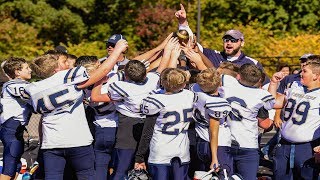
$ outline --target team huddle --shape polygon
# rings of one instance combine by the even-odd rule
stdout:
[[[320,89],[320,57],[315,55],[308,56],[301,66],[301,73],[298,79],[293,80],[279,72],[275,73],[270,80],[266,76],[260,63],[244,55],[240,50],[244,43],[244,36],[239,30],[228,30],[223,37],[224,51],[220,52],[204,48],[196,42],[190,29],[186,24],[183,6],[176,14],[179,20],[180,28],[176,33],[172,33],[157,47],[130,60],[123,56],[129,47],[125,37],[119,34],[112,35],[106,43],[109,56],[99,59],[95,56],[84,56],[73,58],[63,51],[49,51],[33,60],[29,65],[25,59],[14,57],[5,60],[2,68],[10,80],[3,85],[1,96],[1,126],[0,137],[4,147],[3,160],[4,164],[0,180],[14,178],[21,167],[20,159],[24,150],[23,132],[28,124],[31,113],[41,114],[40,146],[41,166],[43,167],[44,179],[63,179],[66,173],[76,174],[77,179],[126,179],[131,169],[146,170],[153,179],[160,180],[173,179],[180,180],[193,178],[193,171],[208,171],[212,169],[220,179],[227,179],[225,171],[229,175],[238,174],[243,180],[256,180],[259,166],[259,126],[264,128],[261,123],[268,120],[268,111],[275,109],[282,109],[283,118],[280,140],[275,150],[274,162],[274,179],[317,179],[319,174],[314,155],[320,153]],[[41,80],[33,82],[28,82],[31,78],[31,71]],[[67,173],[65,167],[71,167]]]

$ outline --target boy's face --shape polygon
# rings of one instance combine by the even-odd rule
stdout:
[[[58,64],[58,68],[55,70],[58,71],[65,70],[70,68],[69,65],[69,63],[66,56],[61,55],[60,57],[59,55]]]
[[[300,75],[301,75],[301,83],[306,86],[307,86],[307,87],[311,85],[311,83],[317,80],[318,80],[319,76],[318,74],[314,74],[311,69],[309,65],[305,65],[304,67],[303,65],[303,68]]]
[[[17,77],[21,78],[19,79],[27,80],[31,79],[31,74],[32,70],[31,69],[27,63],[23,63],[25,64],[22,64],[22,68],[21,70],[17,70],[16,75],[17,73]]]

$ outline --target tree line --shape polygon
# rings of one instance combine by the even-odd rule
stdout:
[[[165,0],[138,0],[134,1],[126,0],[32,0],[0,0],[0,60],[4,59],[10,56],[18,56],[30,59],[59,44],[67,46],[69,52],[78,56],[83,55],[96,55],[100,58],[106,54],[104,40],[115,33],[121,33],[127,37],[130,46],[128,56],[132,56],[151,48],[160,42],[171,32],[177,30],[178,23],[174,16],[174,12],[179,9],[180,2],[185,5],[188,15],[189,27],[196,32],[198,0],[179,1]],[[201,20],[200,25],[201,35],[200,42],[205,47],[218,50],[222,49],[222,42],[221,38],[227,29],[238,29],[245,34],[245,43],[244,52],[253,57],[299,56],[308,52],[320,54],[318,46],[320,39],[320,12],[318,8],[320,4],[319,0],[288,0],[284,1],[274,0],[245,0],[241,1],[225,0],[201,0]],[[269,63],[261,61],[264,65]]]

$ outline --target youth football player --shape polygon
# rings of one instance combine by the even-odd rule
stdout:
[[[284,114],[280,141],[278,146],[276,147],[274,161],[274,177],[276,180],[281,179],[285,180],[294,178],[303,179],[318,179],[319,174],[319,170],[314,164],[313,155],[320,143],[320,119],[319,112],[320,104],[319,106],[320,82],[320,59],[318,55],[312,60],[308,60],[302,69],[300,82],[295,81],[291,87],[287,90],[285,95],[278,96],[275,108],[284,108]],[[283,78],[283,74],[279,72],[273,75],[269,90],[275,98],[276,96],[276,91],[279,81]]]
[[[83,89],[91,85],[107,75],[116,62],[118,57],[127,47],[127,42],[124,40],[119,40],[115,47],[115,50],[101,66],[94,71],[90,78],[84,67],[76,67],[72,69],[68,69],[67,59],[57,56],[48,54],[36,58],[33,63],[33,69],[38,76],[44,78],[44,80],[32,83],[25,88],[26,92],[30,95],[34,110],[43,115],[42,126],[42,135],[43,137],[42,144],[45,174],[46,179],[63,179],[63,172],[66,162],[70,163],[77,175],[78,179],[94,179],[94,153],[91,144],[93,140],[86,119],[83,103]]]
[[[234,161],[235,172],[240,174],[244,179],[251,180],[255,180],[259,164],[258,135],[258,121],[257,117],[259,109],[263,107],[267,110],[272,109],[275,101],[271,94],[267,91],[254,86],[261,80],[262,73],[255,65],[249,64],[243,64],[239,70],[239,83],[233,83],[233,86],[228,85],[225,80],[226,85],[222,87],[221,95],[230,103],[232,110],[229,114],[227,121],[230,128],[233,142],[231,147]]]
[[[228,115],[231,110],[231,107],[227,100],[221,98],[218,92],[218,87],[220,86],[221,80],[220,74],[214,69],[211,68],[204,70],[198,75],[196,84],[192,85],[190,89],[196,94],[196,99],[194,105],[194,114],[193,116],[196,122],[196,130],[198,135],[197,142],[197,154],[202,163],[198,170],[207,171],[213,168],[217,168],[220,164],[222,168],[226,169],[229,175],[233,173],[233,164],[232,157],[230,153],[231,145],[231,133],[229,128],[224,118]]]
[[[169,68],[161,73],[161,85],[165,88],[165,93],[151,95],[143,100],[142,108],[141,108],[144,114],[151,115],[159,113],[150,144],[150,152],[148,161],[150,172],[155,180],[166,179],[187,179],[189,162],[190,161],[189,148],[189,141],[187,132],[189,124],[192,119],[192,111],[194,95],[191,91],[183,89],[186,84],[186,75],[184,71],[174,68]]]
[[[1,180],[8,180],[13,179],[17,176],[20,171],[21,167],[20,159],[24,151],[24,145],[23,134],[25,127],[28,123],[31,115],[32,109],[27,103],[26,100],[27,96],[24,91],[24,88],[29,84],[28,80],[30,80],[32,71],[29,66],[25,59],[21,58],[11,57],[5,63],[3,69],[4,71],[11,79],[3,85],[0,102],[1,100],[2,111],[0,119],[1,124],[0,137],[4,147],[3,158],[3,166],[2,173],[0,177]]]

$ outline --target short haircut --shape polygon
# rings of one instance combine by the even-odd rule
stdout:
[[[125,74],[126,77],[130,79],[129,80],[133,81],[137,83],[140,83],[144,81],[146,76],[146,68],[144,64],[140,61],[136,60],[130,60],[125,66],[124,70]]]
[[[208,68],[200,72],[200,74],[198,74],[197,81],[200,87],[203,92],[209,93],[211,94],[216,92],[221,82],[221,79],[220,74],[216,69],[212,68]]]
[[[65,52],[63,52],[55,50],[49,50],[45,52],[44,55],[50,54],[51,55],[56,55],[61,56],[62,55],[66,57],[68,57],[68,54]]]
[[[167,68],[161,73],[160,78],[160,80],[161,84],[167,92],[171,92],[174,93],[178,92],[185,87],[187,80],[187,75],[183,70],[176,68]]]
[[[312,71],[312,73],[316,74],[320,74],[320,56],[318,55],[314,55],[309,57],[307,62],[305,66],[307,66],[308,65]]]
[[[236,78],[239,72],[239,65],[235,64],[231,62],[223,62],[219,65],[218,70],[218,71],[220,74],[224,74],[229,75]]]
[[[22,70],[22,65],[28,62],[23,58],[13,57],[11,57],[7,59],[3,67],[4,72],[11,78],[13,79],[16,78],[16,74],[15,73],[16,70]]]
[[[262,76],[262,72],[256,65],[252,64],[244,64],[240,67],[239,71],[240,77],[240,82],[244,84],[244,85],[253,86],[257,84],[260,80]]]
[[[58,67],[58,62],[59,56],[57,55],[48,54],[40,56],[36,58],[35,58],[31,64],[31,68],[38,78],[47,78],[54,74],[54,70]]]
[[[189,72],[190,73],[189,82],[188,83],[190,84],[198,82],[197,81],[197,77],[198,75],[201,71],[197,69],[190,69]]]
[[[78,56],[71,54],[67,54],[67,58],[70,59],[75,59],[76,61],[77,57]]]
[[[278,71],[281,71],[284,67],[288,67],[289,68],[289,72],[291,72],[291,67],[287,64],[280,64],[278,67]]]
[[[266,78],[266,74],[260,69],[259,69],[261,72],[261,77],[258,83],[254,85],[255,87],[260,88],[262,85],[263,87],[263,84]]]
[[[80,56],[80,57],[76,59],[75,66],[82,66],[86,68],[86,69],[89,73],[93,71],[93,70],[97,68],[99,60],[98,60],[97,56]]]

